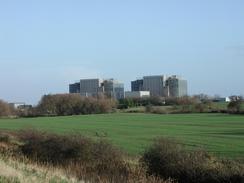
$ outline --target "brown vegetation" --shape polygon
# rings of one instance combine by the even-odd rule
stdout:
[[[37,105],[37,110],[40,115],[56,115],[60,116],[69,115],[90,114],[106,113],[110,112],[115,108],[116,104],[114,100],[101,97],[102,98],[84,97],[83,97],[78,94],[57,94],[55,95],[47,95],[43,96],[38,106]]]
[[[12,152],[12,157],[25,159],[26,163],[32,163],[62,169],[65,173],[85,182],[102,182],[107,183],[111,182],[126,183],[132,183],[136,182],[143,183],[169,183],[174,181],[181,183],[238,183],[244,181],[244,168],[243,164],[233,161],[219,159],[202,150],[194,151],[188,151],[183,146],[176,142],[168,139],[162,138],[156,139],[153,144],[143,154],[139,162],[135,159],[130,158],[107,142],[99,140],[94,140],[78,135],[58,135],[29,130],[10,135],[7,133],[0,135],[0,142],[1,156],[4,151]]]
[[[228,106],[228,112],[232,114],[239,114],[244,113],[244,108],[242,111],[242,101],[241,100],[237,100],[235,101],[231,101]]]
[[[168,139],[160,138],[155,140],[153,145],[146,150],[141,159],[141,163],[145,166],[149,175],[159,176],[162,178],[168,178],[170,177],[177,180],[180,183],[228,183],[232,182],[235,183],[244,182],[244,167],[243,165],[233,161],[221,160],[214,157],[204,151],[187,151],[180,145],[176,142]]]
[[[44,95],[37,106],[36,107],[27,109],[23,111],[18,111],[18,115],[22,117],[48,116],[63,116],[70,115],[91,114],[108,113],[113,111],[116,107],[116,102],[112,99],[108,99],[104,97],[92,98],[94,97],[82,97],[81,95],[77,94],[56,94],[54,95]]]
[[[67,174],[75,177],[79,180],[86,182],[99,182],[110,183],[114,182],[119,183],[148,183],[146,182],[155,183],[170,183],[170,180],[166,181],[158,177],[151,176],[147,176],[145,169],[136,163],[129,163],[125,155],[120,151],[107,142],[98,140],[97,141],[78,135],[67,135],[69,136],[52,134],[36,131],[29,130],[19,132],[13,135],[15,138],[14,142],[18,141],[17,149],[12,150],[11,140],[7,139],[5,135],[3,135],[2,142],[8,144],[9,150],[16,153],[11,157],[26,159],[26,163],[28,163],[43,165],[50,167],[55,167],[64,170]]]
[[[1,100],[0,101],[0,117],[7,117],[13,115],[14,115],[14,111],[10,106],[9,104]]]
[[[19,137],[23,144],[20,148],[21,152],[28,158],[34,161],[41,163],[47,163],[51,164],[55,166],[72,166],[73,173],[75,173],[80,178],[86,178],[81,176],[85,172],[88,174],[95,174],[99,176],[103,176],[109,174],[117,177],[126,178],[128,175],[128,171],[125,163],[123,160],[121,152],[108,143],[103,141],[94,141],[88,138],[78,135],[73,135],[65,136],[45,133],[41,132],[33,131],[25,131],[20,133]]]

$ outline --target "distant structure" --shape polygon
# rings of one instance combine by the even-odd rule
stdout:
[[[82,96],[89,97],[94,97],[98,95],[98,94],[103,92],[102,85],[102,80],[100,79],[81,79],[80,82],[80,93]]]
[[[107,95],[105,96],[113,98],[118,99],[123,99],[124,97],[124,84],[116,80],[112,79],[108,79],[104,80],[100,79],[81,79],[79,83],[70,84],[69,87],[69,93],[80,93],[81,96],[90,97],[96,97],[102,94]]]
[[[159,96],[163,97],[164,95],[164,89],[166,81],[166,76],[162,75],[158,75],[160,76],[144,76],[143,79],[143,90],[146,91],[150,91],[151,96]]]
[[[150,92],[148,91],[128,91],[126,92],[125,93],[125,98],[146,98],[150,97]]]
[[[232,95],[233,96],[229,96],[229,100],[232,101],[244,101],[243,97],[242,96]]]
[[[80,81],[69,85],[69,93],[78,93],[82,96],[87,97],[96,97],[100,95],[104,95],[110,98],[120,99],[127,98],[140,98],[153,96],[158,97],[181,97],[187,95],[187,81],[178,76],[174,75],[169,77],[165,75],[157,75],[153,76],[145,76],[141,79],[136,80],[131,82],[131,91],[125,93],[124,88],[124,84],[114,79],[97,79],[99,78],[91,79],[81,79]]]
[[[132,81],[131,84],[131,90],[132,92],[137,91],[143,91],[143,79],[139,79],[139,80]]]
[[[76,82],[78,83],[70,84],[69,87],[69,93],[80,93],[80,82]]]
[[[113,98],[119,99],[123,99],[125,94],[124,93],[124,84],[119,82],[120,81],[117,81],[113,79],[107,79],[109,80],[104,80],[103,83],[103,92],[104,92],[106,96]]]
[[[132,92],[139,91],[146,91],[150,92],[150,96],[163,97],[179,97],[186,96],[187,94],[187,81],[178,76],[174,75],[169,77],[165,75],[158,75],[154,76],[144,76],[143,79],[136,80],[131,82],[131,88]]]
[[[167,97],[182,97],[187,95],[187,81],[178,76],[174,75],[172,76],[167,78],[164,90],[166,92],[165,95]]]
[[[17,109],[22,106],[23,106],[27,105],[23,102],[12,102],[14,103],[9,103],[10,106],[16,109]]]
[[[15,109],[23,110],[32,108],[32,105],[28,105],[23,102],[15,102],[13,103],[9,103],[9,106]]]
[[[231,102],[231,101],[230,97],[215,97],[211,99],[213,100],[211,101],[216,102]]]

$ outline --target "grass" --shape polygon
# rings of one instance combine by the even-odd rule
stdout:
[[[228,106],[229,103],[227,102],[214,102],[213,101],[212,106],[214,109],[223,110],[227,110]]]
[[[72,177],[67,176],[64,171],[60,169],[54,168],[50,166],[46,166],[46,167],[35,164],[32,164],[9,158],[6,158],[0,157],[0,182],[3,183],[28,183],[32,182],[39,183],[84,183],[83,181],[79,181]]]
[[[214,102],[213,101],[212,106],[214,109],[223,110],[227,110],[228,108],[228,106],[229,102]],[[241,104],[241,109],[244,110],[244,103]]]
[[[58,133],[81,133],[93,137],[99,137],[106,138],[114,144],[133,155],[136,155],[142,152],[150,143],[153,138],[160,136],[174,137],[190,148],[203,148],[212,153],[221,156],[244,159],[244,116],[237,115],[217,114],[181,114],[167,115],[145,114],[138,114],[116,113],[114,114],[90,115],[79,116],[59,117],[25,118],[17,119],[0,119],[0,129],[5,130],[17,130],[25,128],[33,128]]]

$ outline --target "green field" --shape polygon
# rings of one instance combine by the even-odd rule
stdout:
[[[191,148],[194,147],[207,149],[208,151],[218,155],[234,158],[244,158],[244,116],[236,115],[214,114],[179,114],[167,115],[145,114],[138,114],[117,113],[113,114],[91,115],[78,116],[60,117],[25,118],[17,119],[0,119],[0,129],[5,130],[14,130],[28,128],[35,128],[41,130],[45,130],[60,133],[79,133],[94,137],[98,136],[107,139],[124,150],[135,155],[142,152],[145,147],[150,144],[152,138],[159,136],[166,136],[175,138],[179,140],[184,144]]]

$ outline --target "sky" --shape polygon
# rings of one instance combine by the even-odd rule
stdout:
[[[124,82],[127,90],[130,90],[130,81],[146,75],[156,75],[160,74],[175,75],[180,75],[187,79],[189,94],[206,93],[204,94],[226,96],[234,94],[244,94],[244,0],[238,0],[116,0],[4,0],[0,0],[0,98],[10,102],[24,102],[32,104],[37,104],[43,94],[68,93],[68,84],[77,81],[82,78],[114,78]]]

